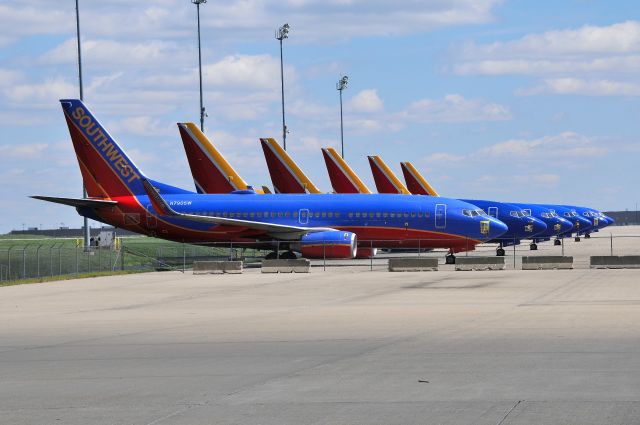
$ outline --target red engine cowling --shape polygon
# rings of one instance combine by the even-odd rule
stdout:
[[[324,232],[311,233],[303,236],[300,241],[300,251],[303,257],[310,258],[319,258],[348,259],[355,258],[357,253],[357,239],[355,234],[351,232],[340,231],[336,230],[322,231]]]

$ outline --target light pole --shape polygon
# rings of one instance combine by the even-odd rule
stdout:
[[[83,84],[82,71],[81,48],[80,26],[79,9],[79,0],[75,0],[76,10],[76,18],[77,40],[78,64],[79,92],[80,100],[83,101]],[[83,218],[83,240],[84,250],[87,251],[91,248],[89,245],[90,239],[88,221],[88,219],[85,215]],[[87,198],[87,192],[86,187],[83,183],[83,198]]]
[[[342,95],[342,91],[347,88],[348,82],[348,76],[341,76],[341,79],[336,83],[336,88],[339,92],[340,104],[340,120],[341,142],[341,155],[344,159],[344,145],[343,122],[343,114]]]
[[[198,48],[199,70],[199,85],[200,107],[200,130],[204,133],[204,119],[207,115],[205,111],[205,107],[203,105],[202,73],[201,47],[200,15],[200,5],[206,3],[208,0],[191,0],[193,4],[195,4],[197,8],[197,18],[198,40]]]
[[[289,24],[286,23],[278,29],[275,34],[275,38],[279,40],[280,48],[280,54],[281,76],[281,88],[282,110],[282,130],[283,142],[284,150],[286,150],[286,140],[287,130],[285,120],[284,92],[283,64],[283,40],[287,38],[290,28]]]

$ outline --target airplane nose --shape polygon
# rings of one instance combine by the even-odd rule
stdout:
[[[532,236],[543,232],[547,230],[547,224],[536,218],[530,217],[529,216],[530,222],[526,225],[531,226],[531,234]]]
[[[491,216],[490,221],[489,234],[488,232],[489,239],[495,239],[502,235],[508,231],[508,226],[502,221],[492,217]]]
[[[556,234],[561,234],[563,233],[572,231],[573,227],[573,225],[570,221],[560,217],[557,217],[556,223],[554,227],[555,233]]]
[[[583,217],[582,217],[577,216],[573,221],[575,225],[574,227],[574,231],[579,231],[581,232],[586,230],[592,227],[593,225],[591,221]]]
[[[606,221],[607,225],[612,225],[616,222],[615,221],[612,217],[605,215],[604,217]]]

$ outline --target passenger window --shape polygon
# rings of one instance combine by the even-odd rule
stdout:
[[[250,215],[251,218],[254,218],[255,217],[255,213],[253,212],[251,212]]]
[[[243,215],[244,218],[247,218],[248,217],[248,213],[246,212],[244,212]]]
[[[388,213],[386,212],[383,213],[383,218],[387,218],[388,217]]]
[[[328,212],[328,217],[331,218],[333,217],[333,212]]]
[[[319,212],[315,212],[314,215],[315,218],[319,218],[320,217],[320,213]]]
[[[294,211],[293,216],[294,218],[298,218],[298,214],[299,215],[297,211]]]
[[[361,215],[360,212],[356,212],[355,215],[357,218],[360,218]]]
[[[411,217],[414,218],[416,217],[416,213],[415,212],[411,212]]]
[[[290,217],[290,213],[291,212],[287,211],[285,213],[285,218],[289,218]]]
[[[418,217],[421,218],[422,218],[422,214],[423,216],[422,212],[418,212]]]
[[[275,212],[271,211],[273,212],[270,212],[270,216],[271,218],[275,218]]]
[[[405,212],[403,213],[404,217],[409,217],[409,216],[408,212]]]
[[[369,212],[369,218],[373,218],[374,217],[374,213],[373,212]]]
[[[260,218],[262,217],[262,212],[257,212],[257,217]]]
[[[430,217],[430,213],[429,212],[425,212],[424,215],[425,218],[429,218]]]
[[[226,213],[228,212],[224,212],[223,211],[222,216],[226,218],[228,214]]]
[[[381,213],[379,212],[377,212],[376,215],[377,218],[380,218],[381,217]]]
[[[353,214],[354,215],[351,211],[349,214],[348,212],[348,216],[349,218],[353,218]]]
[[[232,212],[228,215],[232,218],[236,217],[234,216],[236,215]]]
[[[278,218],[282,218],[283,214],[280,210],[277,214]]]
[[[391,218],[395,218],[395,213],[393,212],[391,212],[390,215]]]
[[[341,213],[340,212],[336,212],[335,215],[336,218],[340,218],[341,217]]]
[[[326,218],[327,215],[326,212],[322,212],[321,216],[323,217],[321,218]]]

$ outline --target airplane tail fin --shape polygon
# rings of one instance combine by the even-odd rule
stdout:
[[[269,171],[276,193],[322,193],[309,179],[280,145],[272,138],[260,138],[261,143]]]
[[[406,194],[411,194],[398,178],[389,168],[379,156],[368,156],[369,161],[376,186],[379,193]]]
[[[334,148],[328,147],[330,148],[322,148],[322,151],[326,166],[334,192],[339,193],[361,193],[370,194],[371,192],[368,188],[337,152]]]
[[[228,193],[237,190],[246,190],[248,185],[239,175],[195,124],[191,123],[177,123],[196,188],[199,193]]]
[[[401,162],[401,166],[407,187],[412,194],[428,195],[433,196],[440,196],[435,190],[424,178],[410,162]]]
[[[144,177],[142,173],[98,121],[80,99],[64,99],[60,101],[69,130],[71,138],[77,157],[88,196],[99,198],[108,198],[117,196],[140,195],[145,193],[141,180]]]

